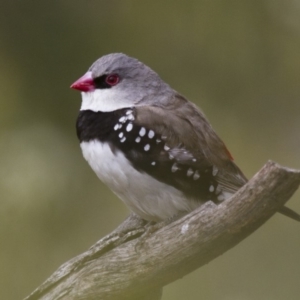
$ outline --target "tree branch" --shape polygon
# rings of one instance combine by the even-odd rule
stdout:
[[[300,183],[300,171],[284,168],[273,162],[268,162],[254,177],[231,198],[218,205],[208,202],[191,213],[176,221],[149,235],[143,236],[143,241],[139,242],[140,236],[144,231],[144,221],[133,214],[111,234],[103,238],[87,251],[65,263],[45,282],[26,298],[26,300],[41,299],[45,300],[60,299],[137,299],[160,300],[163,286],[181,277],[202,266],[236,245],[267,221],[277,210],[285,204],[297,189]]]

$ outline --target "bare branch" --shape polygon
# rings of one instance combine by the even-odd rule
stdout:
[[[138,243],[139,237],[144,231],[143,227],[144,223],[138,216],[132,215],[111,234],[102,239],[84,253],[72,259],[63,265],[44,283],[33,292],[26,300],[41,299],[45,300],[54,299],[138,299],[157,300],[161,298],[162,286],[180,278],[214,259],[237,244],[258,228],[265,222],[280,208],[285,204],[297,189],[300,183],[300,171],[284,168],[273,162],[268,162],[253,178],[230,199],[218,205],[209,202],[182,218],[166,226],[145,238],[142,243]]]

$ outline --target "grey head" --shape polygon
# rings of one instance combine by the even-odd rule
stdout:
[[[94,111],[110,111],[130,106],[153,105],[166,105],[169,99],[171,99],[174,92],[159,76],[156,72],[138,60],[121,53],[114,53],[103,56],[93,63],[86,74],[74,83],[72,87],[81,91],[83,100],[81,109],[90,109]]]
[[[164,84],[160,77],[154,71],[144,64],[136,59],[121,53],[114,53],[103,56],[93,63],[89,69],[92,73],[92,78],[98,78],[104,75],[114,74],[118,74],[120,78],[120,84],[125,83],[121,86],[125,87],[128,86],[134,88],[144,87],[149,88],[153,87],[157,89],[157,88]]]
[[[140,77],[141,75],[155,77],[158,75],[148,67],[136,59],[128,56],[122,53],[113,53],[111,54],[105,55],[95,61],[89,69],[92,73],[94,77],[98,77],[105,74],[118,73],[124,78],[130,77],[131,78]]]

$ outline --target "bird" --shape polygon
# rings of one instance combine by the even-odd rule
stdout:
[[[176,215],[189,213],[209,200],[218,204],[229,198],[248,181],[246,177],[236,164],[224,143],[217,134],[200,108],[173,89],[170,85],[163,81],[157,73],[137,59],[121,53],[111,53],[103,56],[96,60],[84,75],[74,82],[70,87],[81,92],[82,101],[76,124],[76,130],[83,156],[100,180],[110,188],[127,206],[131,211],[147,221],[158,222],[170,219]],[[282,207],[279,212],[300,222],[300,215],[286,207]]]

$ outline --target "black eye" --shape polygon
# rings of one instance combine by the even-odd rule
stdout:
[[[111,74],[106,76],[105,81],[109,86],[113,86],[117,84],[118,84],[120,79],[118,74]]]

